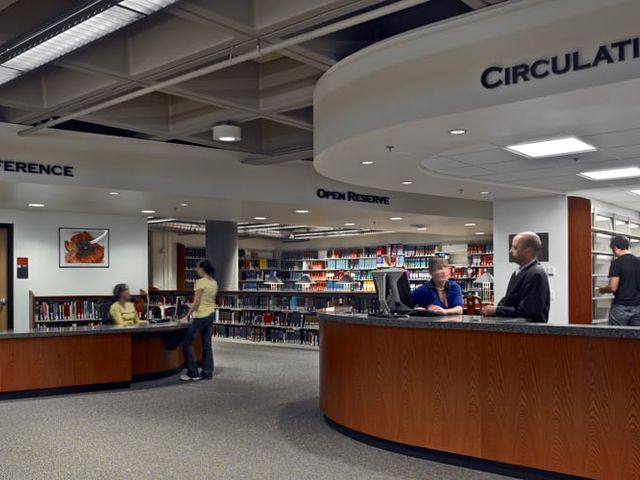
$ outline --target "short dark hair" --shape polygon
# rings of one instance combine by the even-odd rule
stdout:
[[[213,277],[215,273],[215,269],[212,264],[208,259],[202,260],[204,261],[199,262],[198,266],[205,271],[205,272],[208,276]]]
[[[448,264],[448,261],[444,258],[434,258],[430,260],[428,269],[431,274],[432,274],[436,271],[442,268],[447,268]]]
[[[617,235],[612,238],[610,242],[610,247],[611,249],[616,248],[621,250],[625,250],[629,249],[630,245],[630,243],[629,239],[625,236],[621,235]]]
[[[115,286],[113,290],[113,295],[115,299],[119,299],[121,294],[125,291],[130,289],[128,285],[124,283],[120,283]]]

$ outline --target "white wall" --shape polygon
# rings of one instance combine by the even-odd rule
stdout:
[[[542,263],[547,268],[555,268],[555,274],[549,277],[551,292],[551,299],[550,322],[568,324],[568,207],[567,196],[553,196],[549,197],[499,201],[494,202],[494,261],[496,302],[504,295],[510,276],[518,265],[509,263],[509,235],[523,231],[549,232],[549,262]]]
[[[59,295],[110,295],[114,285],[118,283],[126,283],[130,285],[133,293],[148,286],[148,245],[146,219],[142,217],[125,217],[121,216],[76,214],[56,212],[37,212],[0,209],[0,223],[14,224],[14,257],[29,257],[29,279],[14,279],[14,330],[23,330],[29,327],[30,323],[29,291],[33,291],[36,296]],[[59,268],[58,237],[58,227],[108,228],[110,232],[110,268]]]

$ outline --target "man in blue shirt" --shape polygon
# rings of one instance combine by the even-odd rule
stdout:
[[[446,260],[442,258],[436,258],[431,261],[429,267],[429,271],[432,277],[430,281],[415,289],[412,295],[415,309],[424,308],[443,315],[455,315],[463,313],[463,305],[462,290],[458,283],[449,279],[448,265]]]

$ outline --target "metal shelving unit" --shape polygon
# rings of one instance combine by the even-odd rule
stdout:
[[[608,274],[613,255],[609,247],[610,239],[617,235],[624,235],[630,238],[632,252],[636,255],[640,255],[640,220],[617,214],[593,209],[591,220],[592,252],[592,323],[601,323],[607,321],[613,295],[599,295],[598,288],[608,282]]]

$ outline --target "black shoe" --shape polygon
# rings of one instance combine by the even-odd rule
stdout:
[[[210,380],[212,379],[212,375],[205,375],[203,371],[200,371],[200,378],[203,380]]]

